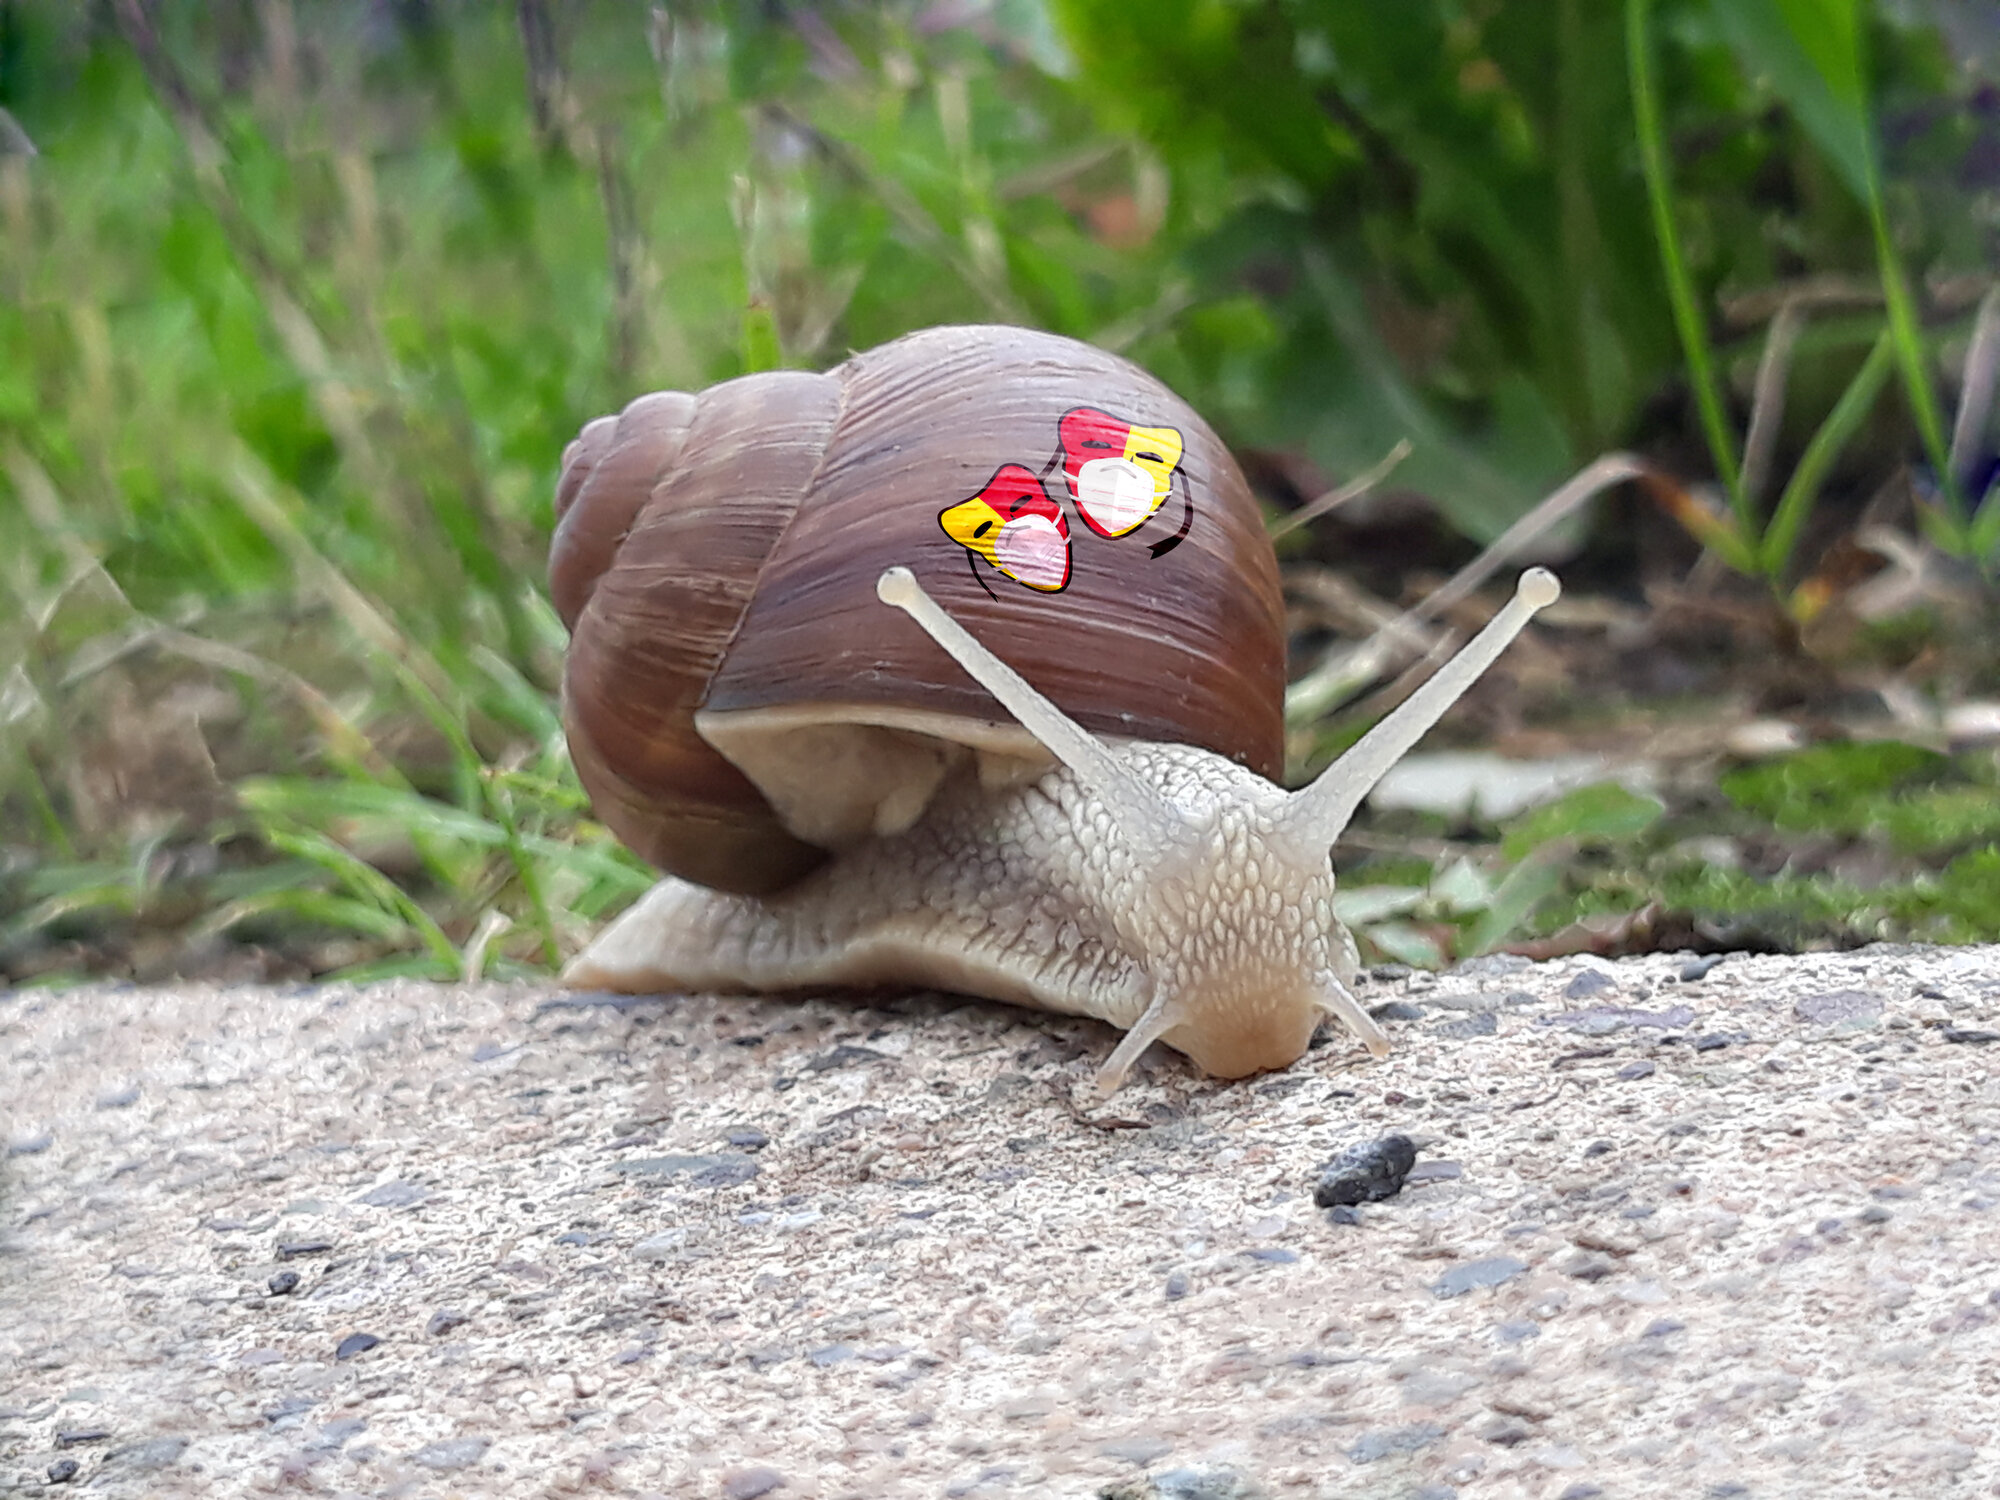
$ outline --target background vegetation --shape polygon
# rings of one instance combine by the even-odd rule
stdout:
[[[1599,453],[1636,448],[1655,477],[1645,490],[1543,536],[1611,611],[1577,614],[1538,692],[1586,740],[1632,700],[1608,653],[1718,658],[1725,670],[1663,689],[1686,712],[1782,708],[1835,742],[1733,770],[1712,755],[1668,791],[1596,787],[1508,823],[1390,819],[1357,847],[1356,908],[1383,953],[1429,958],[1518,940],[1615,944],[2000,937],[1995,757],[1954,739],[1943,709],[1994,687],[1991,600],[2000,533],[1986,405],[2000,332],[1992,283],[2000,226],[2000,29],[1988,6],[1819,0],[1150,0],[719,4],[0,0],[0,935],[0,973],[41,983],[87,973],[521,972],[554,963],[647,877],[585,814],[551,706],[563,642],[540,578],[558,453],[581,422],[653,387],[694,387],[773,364],[820,366],[917,326],[960,319],[1033,323],[1121,350],[1178,387],[1241,452],[1276,515],[1410,445],[1373,520],[1285,539],[1302,586],[1344,569],[1395,604],[1412,602],[1382,557],[1444,575]],[[1897,709],[1879,726],[1856,739],[1838,707],[1859,691]],[[1310,713],[1299,753],[1315,759],[1355,727]],[[1326,619],[1301,605],[1301,660],[1318,654]],[[1883,606],[1884,556],[1911,586]],[[1370,524],[1397,540],[1365,561]]]

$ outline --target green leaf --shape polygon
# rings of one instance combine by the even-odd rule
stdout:
[[[1547,843],[1511,870],[1494,891],[1488,905],[1465,938],[1460,950],[1467,954],[1484,954],[1498,947],[1529,919],[1536,907],[1563,885],[1570,848],[1565,843]]]
[[[1829,159],[1859,203],[1867,203],[1872,191],[1874,145],[1863,59],[1862,10],[1858,0],[1712,0],[1708,10],[1749,74],[1767,83]]]
[[[1556,840],[1567,840],[1572,847],[1623,843],[1641,836],[1657,822],[1666,809],[1659,799],[1632,791],[1615,782],[1604,782],[1577,789],[1512,821],[1503,835],[1502,852],[1511,861],[1518,861]]]

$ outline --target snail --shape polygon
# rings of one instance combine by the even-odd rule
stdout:
[[[1137,366],[1080,342],[1013,327],[944,327],[910,335],[826,371],[750,374],[696,394],[654,393],[586,426],[563,455],[550,574],[553,601],[570,631],[562,709],[576,767],[601,819],[666,876],[571,961],[565,983],[631,992],[924,985],[1107,1021],[1126,1032],[1096,1074],[1108,1094],[1156,1038],[1216,1076],[1239,1077],[1296,1061],[1323,1017],[1336,1017],[1379,1057],[1387,1038],[1351,994],[1358,954],[1333,912],[1332,845],[1365,795],[1559,590],[1553,575],[1535,568],[1488,627],[1330,768],[1297,792],[1280,787],[1285,644],[1277,567],[1257,506],[1228,452],[1194,412]]]

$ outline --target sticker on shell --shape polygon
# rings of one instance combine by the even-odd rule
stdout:
[[[1008,463],[1001,466],[977,494],[945,508],[937,518],[946,535],[965,549],[976,577],[980,559],[1011,580],[1043,593],[1061,592],[1071,580],[1070,530],[1059,503],[1047,493],[1039,476],[1022,464]]]
[[[1177,533],[1149,546],[1155,558],[1174,548],[1186,535],[1192,522],[1192,501],[1182,463],[1185,447],[1182,432],[1174,427],[1146,427],[1095,407],[1074,407],[1058,420],[1059,452],[1050,465],[1060,464],[1070,494],[1084,523],[1096,534],[1113,539],[1128,536],[1154,518],[1179,483],[1183,498],[1183,516]]]

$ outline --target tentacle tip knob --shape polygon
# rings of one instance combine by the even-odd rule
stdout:
[[[1539,610],[1555,602],[1561,595],[1561,585],[1555,574],[1546,568],[1534,567],[1522,574],[1517,586],[1517,595],[1529,608]]]
[[[878,577],[876,588],[878,599],[887,604],[905,608],[918,597],[919,590],[912,572],[908,567],[893,566],[884,570]]]

